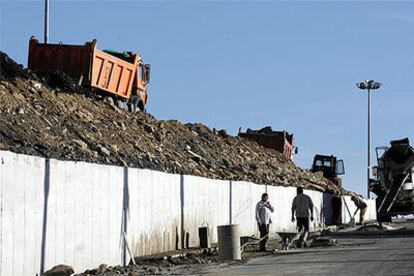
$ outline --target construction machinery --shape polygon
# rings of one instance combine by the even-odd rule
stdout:
[[[29,47],[28,68],[33,70],[46,71],[61,71],[76,80],[79,84],[104,95],[112,98],[117,105],[122,108],[128,108],[131,112],[140,111],[144,111],[147,100],[147,86],[150,80],[150,65],[143,62],[140,55],[130,52],[124,52],[120,53],[112,51],[102,51],[97,48],[95,39],[82,45],[54,44],[46,44],[40,43],[33,35],[30,40]]]
[[[267,126],[259,130],[253,130],[249,128],[244,133],[239,129],[238,137],[242,137],[255,142],[262,146],[267,148],[276,150],[283,154],[287,158],[292,161],[292,156],[297,153],[297,147],[293,147],[293,134],[291,134],[286,131],[273,131],[271,127]]]
[[[341,186],[342,184],[342,179],[337,176],[345,174],[345,169],[343,160],[338,160],[336,156],[330,155],[322,155],[318,154],[314,157],[311,171],[314,172],[322,172],[324,177],[328,179],[332,182],[336,184],[337,186]]]
[[[378,165],[372,168],[372,174],[374,178],[370,180],[369,187],[372,192],[376,194],[377,214],[378,221],[390,221],[392,216],[414,214],[414,192],[413,188],[414,164],[414,148],[410,145],[408,137],[400,140],[395,140],[390,142],[390,147],[376,147]]]

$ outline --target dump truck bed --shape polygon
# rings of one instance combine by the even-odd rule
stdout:
[[[139,77],[137,68],[141,61],[140,55],[132,53],[130,57],[121,59],[96,48],[96,39],[83,45],[51,44],[45,44],[39,43],[37,39],[31,38],[29,48],[28,69],[50,71],[58,70],[63,72],[75,79],[80,81],[83,85],[102,90],[115,95],[126,99],[130,98],[133,84],[135,79]]]

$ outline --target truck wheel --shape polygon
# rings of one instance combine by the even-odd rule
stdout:
[[[392,222],[392,218],[391,215],[386,215],[380,216],[378,213],[377,216],[377,221],[380,222]]]
[[[140,112],[146,113],[145,105],[143,101],[141,99],[138,104],[138,108]]]
[[[137,96],[135,96],[132,100],[130,104],[129,105],[129,111],[133,113],[140,112],[145,112],[145,105],[141,99]]]
[[[135,113],[137,108],[137,104],[135,100],[135,98],[129,103],[128,104],[128,111],[132,113]]]
[[[117,102],[116,102],[118,107],[121,109],[123,109],[127,111],[128,111],[128,107],[127,103],[122,100],[117,100]]]

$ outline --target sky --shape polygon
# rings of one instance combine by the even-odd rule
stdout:
[[[344,187],[366,195],[367,145],[367,95],[355,86],[357,82],[370,79],[383,83],[382,88],[372,94],[372,158],[376,164],[375,147],[389,144],[390,140],[408,137],[413,140],[414,97],[411,82],[414,76],[414,1],[190,1],[68,1],[50,0],[50,43],[82,44],[95,38],[99,49],[128,50],[142,54],[144,62],[151,64],[151,80],[147,110],[158,119],[177,119],[183,122],[199,122],[218,129],[225,129],[234,136],[240,127],[256,129],[269,125],[275,130],[285,130],[294,134],[295,144],[300,150],[294,157],[295,163],[304,168],[310,168],[314,154],[332,154],[344,160],[347,174],[343,177]],[[43,1],[0,0],[0,49],[22,65],[27,66],[28,43],[32,34],[43,40]]]

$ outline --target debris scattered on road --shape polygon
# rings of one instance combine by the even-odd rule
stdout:
[[[192,253],[184,253],[174,257],[171,256],[155,257],[136,258],[136,265],[131,264],[127,266],[109,266],[105,264],[101,264],[98,268],[93,269],[89,269],[79,274],[74,274],[77,276],[83,276],[98,275],[107,276],[122,275],[126,276],[139,275],[168,274],[181,274],[176,271],[183,271],[188,267],[196,265],[205,265],[218,262],[216,254],[202,254]]]
[[[73,274],[74,272],[73,268],[71,266],[60,264],[62,265],[58,265],[47,271],[42,274],[42,276],[69,276]]]
[[[339,245],[338,241],[335,239],[319,237],[310,242],[309,247],[322,247],[337,246]]]
[[[385,231],[390,231],[403,230],[406,228],[404,227],[394,227],[386,224],[378,223],[373,223],[371,224],[367,224],[360,227],[356,229],[357,231],[364,232],[368,232]]]

